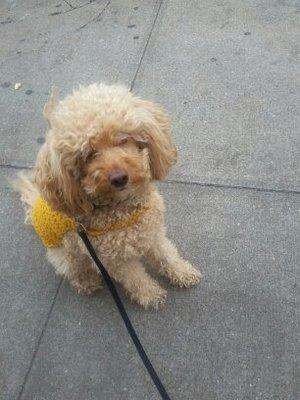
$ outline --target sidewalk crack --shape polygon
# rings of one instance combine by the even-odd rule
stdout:
[[[24,378],[24,380],[19,393],[17,400],[21,399],[25,389],[28,379],[34,363],[37,354],[41,343],[45,332],[49,322],[51,314],[55,304],[63,279],[64,278],[61,278],[57,288],[53,299],[51,305],[44,323],[40,334],[38,338],[37,343],[33,352],[29,365],[28,369]]]
[[[208,187],[226,189],[244,190],[248,190],[260,192],[271,193],[296,194],[300,194],[300,191],[296,190],[268,188],[251,186],[239,185],[222,184],[206,182],[191,181],[187,181],[172,179],[168,180],[166,180],[161,182],[161,183],[172,184],[195,185],[193,186]]]
[[[130,91],[132,91],[134,87],[137,77],[139,72],[145,55],[153,32],[162,6],[163,2],[163,0],[159,0],[159,4],[154,20],[147,39],[144,49],[139,62],[135,73],[130,87]]]
[[[76,31],[79,31],[83,29],[91,23],[94,22],[99,21],[102,15],[108,7],[110,5],[111,1],[112,0],[109,0],[98,14],[83,25],[77,28]]]
[[[191,181],[187,181],[175,179],[171,179],[169,180],[165,180],[160,183],[165,184],[174,184],[191,185],[203,187],[208,187],[226,189],[246,190],[250,190],[260,192],[272,193],[295,194],[300,194],[300,190],[286,189],[281,189],[260,187],[241,185],[227,184],[208,182]],[[14,169],[19,170],[25,169],[28,170],[32,170],[34,167],[26,166],[22,166],[10,164],[0,164],[0,168]]]
[[[7,164],[0,164],[0,168],[15,169],[20,170],[27,169],[25,170],[30,170],[34,167],[25,166],[22,166],[10,164],[9,163]]]
[[[71,9],[72,10],[68,10],[68,12],[75,9],[80,8],[78,7],[74,7],[69,1],[65,0],[62,1],[67,4]],[[83,6],[86,5],[88,4],[84,4]],[[91,3],[87,3],[89,4]]]

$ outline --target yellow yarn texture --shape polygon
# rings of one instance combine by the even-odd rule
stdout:
[[[76,229],[76,222],[64,214],[59,212],[53,211],[46,201],[40,196],[36,201],[36,202],[33,208],[32,215],[33,226],[34,226],[36,232],[41,239],[43,243],[46,247],[57,247],[61,245],[63,237],[67,231]]]
[[[39,197],[34,205],[32,213],[32,219],[35,230],[45,246],[49,248],[61,246],[63,237],[67,231],[76,230],[76,222],[64,214],[53,210],[42,197]],[[121,230],[125,229],[137,223],[145,212],[150,208],[146,206],[143,206],[134,211],[125,219],[115,221],[108,225],[102,227],[96,228],[91,227],[86,229],[87,233],[92,236],[100,236],[112,231]]]

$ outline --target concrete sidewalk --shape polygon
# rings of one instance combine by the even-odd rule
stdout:
[[[296,390],[297,329],[296,316],[296,238],[299,231],[296,221],[299,204],[299,152],[296,74],[299,34],[296,1],[205,0],[201,1],[90,0],[3,0],[0,5],[0,131],[1,149],[0,190],[1,194],[0,331],[0,398],[4,400],[38,400],[159,399],[136,353],[106,288],[92,298],[79,297],[66,282],[62,282],[45,259],[45,252],[32,230],[23,224],[23,214],[18,197],[8,186],[6,177],[14,177],[18,169],[31,167],[43,139],[44,125],[42,110],[52,85],[58,86],[61,97],[78,85],[98,81],[121,82],[133,87],[135,93],[160,103],[168,110],[173,119],[174,137],[179,149],[179,162],[165,183],[158,185],[166,200],[169,235],[181,250],[182,254],[200,268],[204,276],[202,284],[191,290],[180,290],[167,286],[169,293],[166,307],[161,311],[144,311],[124,300],[129,313],[142,341],[173,399],[234,400],[295,400],[300,397]],[[19,90],[14,89],[15,83],[22,83]]]

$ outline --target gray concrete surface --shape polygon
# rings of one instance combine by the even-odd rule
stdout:
[[[0,173],[1,223],[1,229],[0,252],[1,256],[0,271],[0,365],[0,399],[17,399],[23,382],[35,350],[38,344],[38,339],[42,331],[52,305],[60,280],[55,275],[53,269],[45,262],[44,250],[37,240],[33,231],[23,224],[24,214],[17,196],[12,195],[7,179],[14,176],[13,172],[2,168]]]
[[[234,0],[222,2],[218,0],[192,1],[176,1],[164,2],[135,85],[135,91],[160,102],[170,111],[175,123],[174,134],[181,151],[179,164],[172,175],[174,179],[271,188],[299,189],[299,176],[295,171],[299,156],[296,149],[298,139],[299,111],[295,105],[298,94],[296,82],[299,35],[299,2],[291,1],[278,2],[273,0]]]
[[[179,163],[166,182],[159,185],[166,198],[169,233],[184,255],[203,271],[203,284],[192,290],[179,290],[169,287],[168,303],[161,312],[145,311],[125,301],[126,306],[149,354],[174,399],[233,400],[298,400],[296,361],[299,355],[297,340],[296,304],[298,264],[297,253],[299,194],[299,160],[297,101],[299,94],[296,77],[297,45],[299,38],[297,2],[268,0],[258,1],[161,1],[17,0],[3,0],[0,5],[0,190],[1,197],[0,328],[0,398],[4,400],[159,399],[134,350],[106,289],[92,298],[78,297],[66,282],[61,282],[45,259],[43,249],[30,227],[23,225],[23,213],[17,196],[9,187],[5,177],[13,177],[19,168],[32,166],[43,137],[44,123],[40,112],[52,86],[56,85],[62,96],[80,83],[85,84],[100,80],[127,83],[136,93],[162,103],[169,111],[174,122],[174,135],[179,148]],[[23,84],[17,92],[13,89],[16,82]]]
[[[62,97],[80,84],[86,84],[98,81],[113,83],[119,82],[129,85],[133,78],[145,46],[157,9],[156,2],[140,1],[136,11],[132,1],[111,1],[107,7],[107,1],[98,1],[87,4],[89,0],[80,2],[86,6],[76,9],[66,9],[65,1],[56,2],[50,1],[43,2],[31,1],[27,6],[27,1],[11,2],[17,7],[2,7],[0,13],[2,22],[12,19],[11,23],[0,25],[1,33],[1,45],[0,56],[1,80],[0,84],[1,94],[0,108],[1,120],[0,134],[3,145],[0,150],[0,159],[2,164],[32,166],[45,130],[42,114],[43,106],[47,100],[52,86],[57,87]],[[22,83],[20,91],[13,91],[15,82]],[[54,16],[58,9],[62,13]],[[62,4],[57,9],[54,4]],[[19,146],[14,146],[17,140]]]

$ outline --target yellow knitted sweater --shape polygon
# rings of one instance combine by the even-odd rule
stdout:
[[[41,239],[43,243],[46,247],[57,247],[61,245],[63,237],[65,233],[76,228],[76,224],[74,220],[62,213],[54,211],[51,208],[43,198],[39,197],[36,201],[33,208],[32,215],[33,226],[34,226],[36,232]]]
[[[32,221],[36,232],[41,239],[44,245],[49,248],[61,246],[64,235],[69,231],[77,229],[75,220],[62,213],[53,210],[41,196],[35,202],[32,213]],[[93,236],[99,236],[112,231],[125,229],[137,223],[141,217],[150,207],[142,206],[133,212],[126,218],[121,220],[117,220],[110,224],[99,228],[87,228],[87,233]]]

